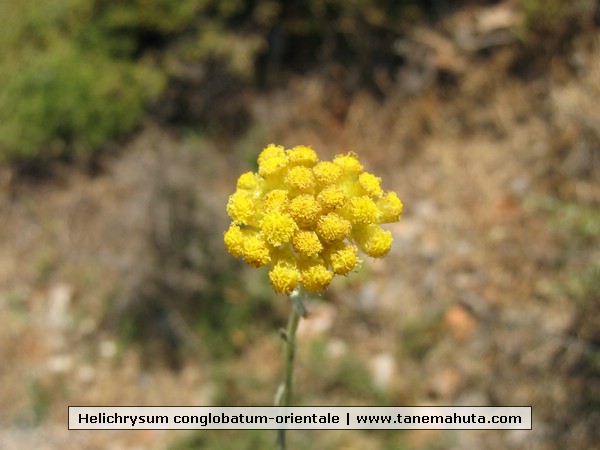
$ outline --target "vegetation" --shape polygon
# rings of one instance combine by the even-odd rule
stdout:
[[[88,2],[55,0],[42,3],[31,1],[20,2],[2,2],[0,17],[0,51],[3,56],[0,66],[0,83],[3,87],[0,97],[0,159],[5,160],[55,157],[79,153],[89,153],[107,141],[131,129],[138,123],[145,104],[159,93],[164,83],[161,74],[143,62],[136,63],[117,54],[100,36],[93,38],[97,32],[90,21],[92,9],[84,5]]]
[[[391,25],[399,14],[416,10],[415,6],[397,6],[396,2],[324,0],[302,4],[268,0],[250,2],[239,0],[186,0],[175,2],[168,0],[127,0],[118,2],[74,0],[52,0],[42,3],[27,0],[20,2],[3,2],[0,6],[0,84],[4,87],[0,96],[0,161],[41,159],[90,154],[108,142],[131,131],[140,121],[145,110],[155,104],[154,113],[159,118],[210,123],[223,118],[222,94],[236,96],[235,86],[248,86],[268,77],[266,72],[292,58],[297,69],[344,54],[347,60],[356,60],[365,67],[370,61],[373,49],[381,47],[381,39],[395,32]],[[171,95],[164,97],[167,87]],[[186,103],[191,94],[191,104]]]
[[[346,75],[339,77],[346,90],[374,83],[372,72],[389,73],[404,62],[402,56],[393,51],[394,42],[403,35],[406,25],[415,19],[434,18],[462,2],[446,1],[431,2],[376,0],[288,2],[281,0],[181,0],[126,0],[115,2],[100,0],[50,0],[41,4],[32,0],[0,3],[0,85],[0,161],[23,161],[92,154],[109,142],[134,130],[147,110],[158,120],[188,123],[216,132],[239,133],[247,128],[246,106],[240,93],[249,87],[276,85],[284,78],[282,70],[305,71],[324,64],[339,67]],[[583,13],[580,5],[567,8],[563,3],[528,0],[521,4],[524,15],[522,34],[525,43],[536,42],[538,34],[545,50],[551,42],[564,42],[573,22]]]

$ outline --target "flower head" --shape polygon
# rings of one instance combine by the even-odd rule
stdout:
[[[384,192],[381,186],[381,179],[365,171],[356,154],[337,155],[332,161],[319,161],[316,151],[306,146],[297,146],[289,149],[271,143],[258,156],[258,173],[246,172],[239,177],[236,192],[230,196],[226,209],[233,223],[224,235],[224,244],[233,256],[242,258],[253,267],[270,266],[269,278],[274,291],[289,295],[299,284],[309,291],[320,291],[327,287],[335,275],[347,275],[360,265],[358,250],[372,257],[381,258],[390,251],[393,239],[390,232],[381,228],[379,224],[399,221],[403,205],[395,192]]]

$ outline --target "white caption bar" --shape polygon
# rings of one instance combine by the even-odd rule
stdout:
[[[532,406],[490,407],[304,407],[180,407],[176,406],[148,407],[127,406],[122,407],[69,406],[68,411],[69,429],[103,430],[120,429],[302,429],[532,429]]]

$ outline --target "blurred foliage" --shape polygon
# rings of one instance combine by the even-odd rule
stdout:
[[[524,13],[524,19],[525,31],[531,35],[535,33],[541,33],[556,34],[562,30],[569,21],[581,16],[582,12],[589,11],[588,1],[584,0],[578,0],[570,2],[566,2],[559,0],[521,0],[521,7]]]
[[[353,401],[383,406],[387,406],[390,400],[384,393],[379,391],[373,384],[371,375],[364,362],[355,355],[349,352],[337,358],[332,358],[328,352],[326,340],[319,339],[312,342],[309,351],[307,379],[311,380],[311,390],[319,392],[325,392],[330,396],[352,394]]]
[[[28,0],[21,2],[1,2],[0,7],[0,52],[4,56],[0,61],[0,83],[3,87],[0,93],[0,160],[26,160],[31,158],[60,156],[70,153],[88,153],[111,138],[131,129],[138,122],[145,103],[160,92],[163,82],[161,73],[144,64],[115,57],[100,39],[89,45],[84,38],[90,24],[91,10],[85,1],[75,0],[68,1],[56,0],[41,3]]]
[[[191,434],[169,445],[169,449],[176,450],[211,449],[217,450],[234,448],[242,450],[245,449],[251,450],[259,448],[269,448],[273,447],[274,437],[274,431],[268,430],[231,430],[228,434],[228,438],[225,440],[220,430],[202,430],[202,432]]]
[[[520,0],[520,7],[523,13],[523,20],[518,31],[525,47],[522,56],[521,65],[530,70],[532,66],[538,65],[543,67],[550,62],[549,56],[569,51],[571,40],[575,34],[593,25],[593,0],[578,0],[567,2],[559,0]]]
[[[256,69],[261,65],[270,69],[268,62],[299,62],[312,64],[328,59],[341,49],[350,59],[360,54],[363,62],[377,45],[371,37],[381,32],[387,36],[400,12],[418,9],[415,2],[321,0],[305,2],[217,0],[125,0],[117,2],[102,0],[51,0],[42,3],[25,0],[21,2],[0,2],[0,84],[4,87],[0,93],[0,160],[25,160],[90,153],[109,141],[134,129],[148,104],[156,103],[167,86],[171,86],[169,101],[161,102],[157,116],[169,119],[223,119],[219,114],[225,94],[235,96],[238,86],[250,86],[261,76]]]
[[[52,397],[49,389],[41,383],[35,380],[30,380],[28,384],[28,391],[32,408],[32,413],[33,417],[31,419],[33,423],[38,424],[44,421],[49,412],[52,401]]]
[[[317,67],[328,67],[325,73],[348,94],[361,85],[378,90],[372,73],[387,73],[393,79],[394,69],[407,62],[393,50],[394,44],[415,21],[434,19],[468,1],[316,0],[293,1],[275,0],[123,0],[116,2],[105,0],[50,0],[42,3],[31,0],[12,2],[0,1],[0,86],[0,161],[41,159],[92,154],[108,142],[133,131],[147,110],[157,120],[199,126],[207,131],[235,137],[246,130],[250,121],[246,93],[257,87],[277,86],[285,82],[287,72],[312,70]],[[564,39],[584,12],[584,0],[573,2],[523,0],[521,6],[525,14],[523,28],[524,42],[538,42],[545,48]]]
[[[126,181],[140,187],[127,207],[115,214],[114,221],[127,225],[131,247],[114,256],[122,275],[118,287],[106,299],[106,326],[114,330],[123,344],[140,346],[144,364],[167,364],[176,369],[189,354],[200,354],[215,361],[234,356],[260,333],[277,328],[281,319],[273,308],[273,295],[264,270],[241,270],[241,264],[224,251],[222,237],[227,221],[223,208],[227,197],[216,193],[213,183],[225,172],[219,162],[217,150],[199,136],[190,135],[185,140],[179,139],[176,144],[161,133],[151,134],[149,130],[137,145],[141,148],[121,157],[121,164],[126,164]]]
[[[368,448],[374,450],[406,450],[412,447],[404,443],[404,432],[396,430],[380,430],[374,431],[354,430],[295,430],[288,435],[288,447],[299,450],[309,450],[317,447],[324,450]],[[223,438],[224,434],[219,430],[200,430],[183,437],[168,446],[169,450],[179,450],[208,449],[212,450],[231,449],[250,450],[275,448],[275,430],[228,430],[226,439]],[[432,446],[426,447],[431,450],[448,448],[448,446]]]
[[[553,198],[545,198],[540,201],[540,213],[549,217],[548,225],[561,245],[563,251],[562,260],[556,278],[557,291],[574,305],[574,318],[564,337],[567,344],[565,351],[557,358],[556,364],[569,387],[570,393],[569,400],[562,406],[568,411],[576,411],[584,420],[584,432],[589,434],[589,442],[597,442],[598,434],[596,424],[600,418],[600,339],[600,245],[600,211],[597,207],[569,202]],[[572,425],[568,417],[556,423],[557,428],[562,427],[569,430]],[[561,448],[567,448],[570,443],[562,442]]]
[[[552,219],[550,223],[553,231],[560,233],[569,238],[568,242],[575,247],[577,251],[580,251],[582,246],[586,246],[600,238],[600,211],[594,206],[562,200],[555,197],[544,197],[537,201],[541,209],[545,212],[551,214]]]

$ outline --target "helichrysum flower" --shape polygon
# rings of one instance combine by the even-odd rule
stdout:
[[[226,209],[233,223],[224,235],[225,246],[233,256],[242,258],[253,267],[270,266],[269,276],[273,289],[277,292],[289,294],[300,284],[308,291],[319,291],[327,287],[335,275],[347,275],[360,264],[358,249],[371,257],[381,258],[390,251],[393,239],[390,232],[381,228],[381,224],[399,221],[402,211],[402,203],[395,192],[384,192],[381,186],[381,179],[365,171],[356,154],[337,155],[333,161],[320,161],[311,147],[299,146],[290,149],[270,144],[258,156],[258,173],[246,172],[239,177],[236,192],[230,196]]]

